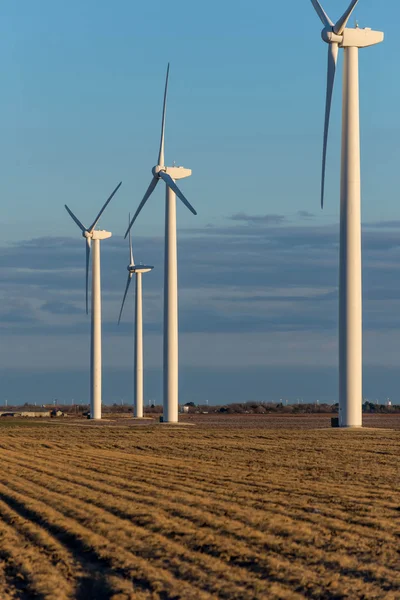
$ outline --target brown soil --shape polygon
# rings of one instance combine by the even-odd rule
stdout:
[[[71,419],[46,423],[8,421],[0,426],[0,600],[34,598],[47,600],[90,599],[251,599],[347,598],[351,599],[400,598],[400,502],[398,457],[400,446],[400,415],[366,415],[364,422],[369,429],[348,431],[330,429],[330,415],[207,415],[185,415],[181,418],[194,426],[158,426],[157,421],[143,422],[117,418],[102,424]]]

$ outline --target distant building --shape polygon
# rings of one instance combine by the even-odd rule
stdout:
[[[31,418],[48,418],[52,416],[59,417],[65,416],[63,412],[59,410],[54,410],[50,411],[22,411],[14,412],[6,411],[0,412],[0,417],[13,417],[18,418],[16,417]]]

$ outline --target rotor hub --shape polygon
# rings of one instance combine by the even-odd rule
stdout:
[[[340,44],[343,40],[343,35],[337,35],[333,30],[333,28],[327,28],[329,27],[322,29],[321,36],[323,40],[323,41],[329,44],[333,43],[337,43]]]
[[[154,167],[152,171],[154,176],[158,176],[159,178],[159,173],[162,171],[166,172],[166,168],[159,165],[158,165]]]

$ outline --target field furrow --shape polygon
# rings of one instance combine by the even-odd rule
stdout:
[[[35,594],[44,600],[51,600],[58,596],[62,600],[66,600],[74,597],[75,589],[65,574],[65,570],[57,567],[57,557],[44,553],[41,546],[32,541],[31,536],[26,537],[13,526],[13,521],[9,525],[3,517],[0,524],[0,556],[5,565],[5,572],[13,578],[17,577],[19,593],[23,595]],[[7,511],[9,517],[11,511],[1,502],[3,510],[2,518]],[[15,521],[21,520],[18,515],[14,515]]]
[[[10,476],[8,480],[8,487],[19,492],[23,489],[30,498],[38,499],[42,498],[49,504],[57,504],[58,510],[62,510],[63,514],[112,539],[118,539],[119,548],[124,548],[145,559],[152,558],[153,563],[162,569],[166,569],[182,581],[186,579],[202,582],[204,572],[209,573],[210,580],[208,585],[213,593],[220,593],[222,598],[226,595],[220,584],[227,585],[220,579],[228,565],[222,559],[229,563],[231,583],[237,587],[242,598],[250,597],[260,585],[259,578],[261,571],[252,579],[249,572],[244,569],[236,568],[234,558],[239,550],[228,543],[223,543],[223,548],[216,547],[215,535],[209,536],[200,532],[189,547],[173,539],[175,531],[181,531],[175,525],[167,527],[167,536],[163,531],[163,525],[150,524],[151,516],[147,515],[146,522],[148,526],[134,526],[135,511],[131,511],[128,506],[123,517],[114,516],[120,512],[112,507],[113,498],[106,498],[105,502],[78,489],[71,489],[72,496],[67,498],[63,494],[46,489],[43,494],[42,489],[52,487],[50,482],[41,480],[37,486],[29,482],[25,474],[22,482]],[[272,581],[275,562],[272,556],[264,566],[264,571]],[[204,542],[200,546],[199,537]],[[286,567],[291,567],[288,560]],[[212,574],[216,579],[210,579]],[[196,536],[196,529],[192,532]],[[280,560],[281,567],[284,562]],[[107,505],[109,510],[104,510]],[[183,527],[188,526],[183,522]]]
[[[175,582],[173,577],[166,571],[154,568],[139,556],[135,556],[124,549],[116,535],[121,532],[97,515],[85,514],[85,508],[73,507],[73,498],[62,495],[38,489],[34,490],[32,486],[22,481],[10,480],[7,487],[0,484],[0,498],[6,501],[18,512],[47,528],[56,537],[68,545],[77,557],[85,556],[96,570],[106,572],[115,570],[117,574],[133,580],[136,586],[140,589],[151,585],[151,580],[159,591],[172,589]],[[184,582],[179,582],[187,597],[195,597],[195,590],[189,585],[185,586]],[[207,598],[207,595],[199,593],[198,598]],[[108,537],[102,535],[103,530],[107,531]],[[50,507],[50,501],[53,506],[57,506],[57,510]],[[105,580],[101,585],[108,585]]]
[[[157,504],[161,510],[189,520],[206,510],[205,515],[212,515],[226,521],[227,508],[229,508],[230,522],[239,530],[242,524],[253,528],[258,532],[264,528],[266,524],[278,528],[280,519],[284,524],[277,533],[286,536],[288,528],[292,528],[294,520],[299,525],[298,530],[303,537],[302,542],[315,544],[316,533],[334,536],[338,530],[341,536],[337,536],[336,543],[340,543],[344,549],[357,532],[362,540],[370,539],[379,543],[388,543],[399,531],[394,524],[398,511],[389,508],[388,520],[382,520],[382,508],[379,521],[368,517],[361,504],[353,499],[353,507],[359,514],[356,519],[343,521],[343,514],[347,516],[347,512],[343,512],[343,504],[333,510],[313,508],[314,499],[308,498],[309,503],[298,505],[293,501],[279,506],[277,497],[273,505],[262,498],[255,501],[259,508],[254,508],[254,501],[250,503],[248,498],[237,498],[235,502],[228,505],[223,502],[225,496],[218,489],[213,493],[219,498],[210,508],[207,494],[200,495],[199,491],[194,495],[173,493],[175,498],[171,499],[171,489],[164,490],[162,480],[156,485],[144,482],[132,494],[129,490],[134,484],[130,481],[125,482],[120,478],[109,476],[112,486],[105,483],[104,478],[99,478],[98,470],[94,473],[87,469],[83,475],[58,474],[57,477],[72,483],[80,483],[94,490],[107,492],[130,501],[140,500],[153,505]],[[50,469],[31,465],[36,472],[51,473]],[[219,521],[216,527],[221,527]]]

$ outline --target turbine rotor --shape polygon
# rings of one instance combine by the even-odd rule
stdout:
[[[332,100],[336,71],[339,46],[343,43],[344,36],[343,35],[347,24],[359,0],[351,0],[347,9],[335,24],[329,17],[318,0],[310,0],[324,27],[321,34],[322,40],[328,44],[328,56],[327,79],[323,143],[321,186],[321,209],[324,205],[326,165],[328,138]]]
[[[85,250],[86,254],[85,284],[86,292],[86,312],[88,315],[88,296],[89,274],[89,262],[92,238],[101,239],[105,239],[111,236],[109,232],[94,230],[103,213],[106,208],[122,184],[122,182],[120,182],[103,205],[95,220],[89,228],[85,227],[72,211],[65,205],[67,211],[82,233],[82,235],[86,240]]]
[[[168,63],[164,93],[161,129],[161,137],[157,165],[152,168],[152,173],[153,177],[146,192],[141,201],[132,219],[129,224],[124,237],[126,238],[133,224],[147,201],[156,187],[161,178],[165,183],[175,194],[182,202],[193,214],[198,214],[185,197],[176,184],[174,179],[186,177],[192,173],[188,170],[172,168],[166,167],[164,155],[165,149],[165,136],[166,116],[168,85],[170,65]],[[181,176],[179,177],[174,177],[174,171]]]

